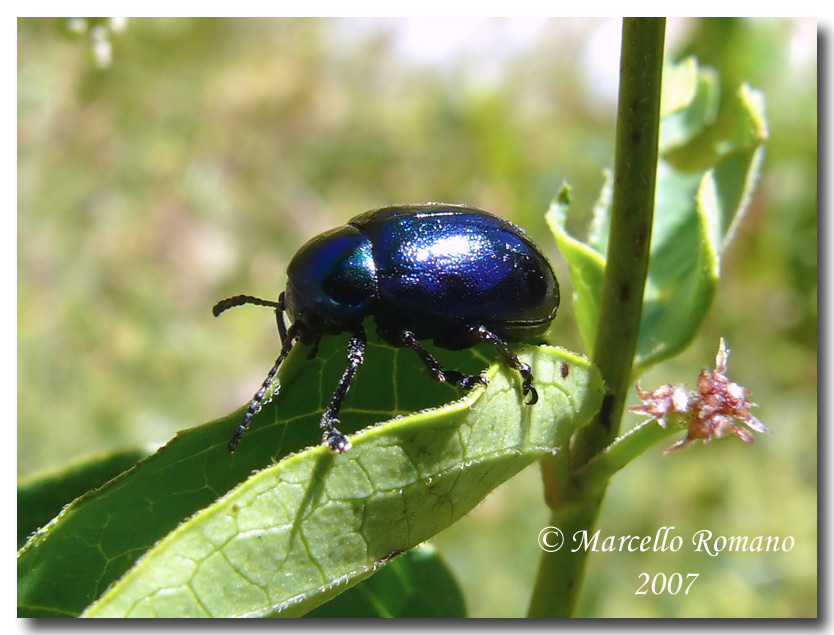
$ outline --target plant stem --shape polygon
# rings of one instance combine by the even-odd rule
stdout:
[[[612,215],[605,273],[593,359],[606,383],[607,390],[600,413],[575,436],[569,465],[560,454],[542,463],[547,501],[553,511],[550,524],[561,529],[565,538],[564,548],[551,553],[543,552],[529,613],[530,617],[570,617],[574,612],[581,588],[587,555],[583,550],[571,551],[574,534],[594,527],[608,478],[590,491],[575,480],[568,484],[558,481],[574,474],[612,442],[617,435],[631,379],[632,365],[637,342],[649,256],[656,184],[665,22],[664,18],[626,18],[623,23]]]
[[[684,431],[685,427],[673,424],[668,416],[666,428],[660,426],[655,419],[646,420],[616,440],[586,464],[576,476],[580,481],[583,489],[592,492],[596,492],[605,487],[609,479],[621,469],[661,441]]]
[[[613,441],[617,434],[631,379],[632,364],[637,343],[649,258],[657,174],[661,84],[665,19],[626,18],[623,27],[623,34],[611,226],[598,325],[592,360],[600,369],[608,390],[607,400],[597,418],[577,435],[573,463],[580,466]]]

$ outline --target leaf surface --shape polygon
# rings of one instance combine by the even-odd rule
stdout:
[[[466,618],[466,607],[462,592],[456,580],[444,560],[430,544],[424,543],[394,559],[374,575],[306,614],[307,618],[426,618]]]
[[[490,386],[446,404],[461,391],[431,381],[413,352],[373,342],[343,410],[343,432],[367,428],[351,437],[355,447],[341,456],[320,445],[319,416],[345,366],[345,337],[324,340],[316,360],[306,360],[303,347],[293,352],[279,375],[281,390],[259,414],[233,456],[224,448],[242,413],[179,433],[169,444],[108,484],[77,499],[22,549],[18,557],[18,597],[21,615],[116,615],[299,615],[333,597],[375,571],[393,556],[426,540],[474,507],[490,490],[539,457],[562,446],[574,429],[587,421],[599,405],[602,389],[597,373],[582,358],[548,347],[528,348],[521,356],[533,365],[540,401],[533,408],[522,404],[518,374],[499,365],[489,368]],[[491,349],[458,352],[436,351],[441,360],[452,355],[462,372],[476,372],[486,366]]]

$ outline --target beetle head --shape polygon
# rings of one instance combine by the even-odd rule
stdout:
[[[299,249],[288,266],[288,280],[286,290],[286,311],[292,323],[296,324],[302,341],[310,342],[327,333],[336,333],[355,329],[370,314],[377,295],[377,280],[370,240],[355,228],[348,226],[341,226],[313,238]]]

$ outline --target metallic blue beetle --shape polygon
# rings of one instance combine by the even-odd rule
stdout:
[[[521,373],[523,392],[530,406],[538,400],[530,367],[519,360],[506,343],[541,336],[555,317],[560,301],[558,281],[548,260],[520,228],[483,210],[461,205],[432,203],[386,207],[358,215],[342,226],[316,236],[299,249],[287,267],[288,283],[277,302],[240,294],[220,302],[212,309],[215,316],[234,306],[253,304],[274,308],[283,347],[278,358],[250,404],[227,448],[233,452],[263,402],[265,393],[296,341],[316,345],[324,335],[351,331],[347,368],[321,420],[324,442],[336,452],[342,453],[352,447],[346,436],[337,430],[339,411],[356,372],[364,360],[366,338],[363,321],[372,316],[380,336],[393,345],[411,347],[425,363],[434,379],[468,389],[488,383],[485,377],[445,369],[419,342],[431,338],[439,347],[460,351],[485,341],[495,346],[506,362]],[[287,314],[291,324],[287,329],[283,314]]]

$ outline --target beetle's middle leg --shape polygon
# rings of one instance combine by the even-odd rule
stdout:
[[[443,369],[439,362],[427,351],[417,339],[413,332],[406,330],[400,332],[397,339],[400,344],[408,347],[415,351],[425,364],[435,381],[448,383],[454,385],[458,385],[466,390],[470,390],[479,385],[487,386],[488,382],[487,378],[482,375],[466,375],[454,370]]]

